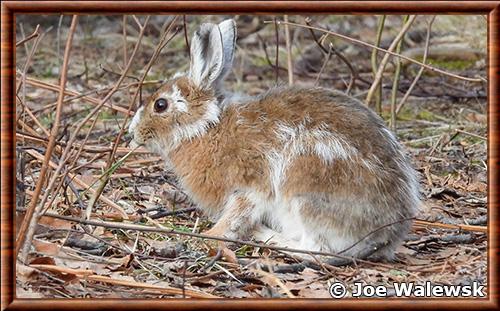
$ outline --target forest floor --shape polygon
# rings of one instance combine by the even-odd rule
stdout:
[[[410,156],[420,178],[422,207],[409,236],[397,250],[395,262],[361,262],[337,267],[324,264],[317,269],[297,266],[299,259],[279,251],[245,245],[230,245],[241,262],[233,263],[222,260],[212,244],[205,239],[189,236],[85,224],[81,222],[93,193],[105,174],[108,156],[120,129],[127,123],[125,117],[139,78],[143,72],[164,29],[165,17],[152,17],[124,86],[110,99],[111,107],[103,107],[78,135],[75,146],[83,143],[85,147],[73,164],[66,166],[69,178],[62,180],[60,189],[48,195],[54,199],[39,222],[25,263],[17,262],[16,297],[100,298],[219,297],[245,298],[272,297],[330,298],[329,285],[340,280],[352,291],[355,282],[373,285],[385,285],[390,288],[388,296],[394,296],[393,282],[407,282],[464,285],[476,282],[487,286],[487,113],[486,84],[466,81],[425,71],[397,117],[394,131]],[[17,146],[17,226],[21,223],[34,191],[47,145],[47,138],[54,121],[60,67],[70,20],[68,15],[61,20],[56,16],[28,18],[20,16],[17,21],[17,41],[33,32],[37,23],[44,34],[32,57],[28,56],[35,40],[16,48],[17,83],[24,82],[18,92]],[[158,155],[139,148],[127,156],[129,137],[124,135],[115,156],[113,170],[101,196],[91,212],[90,219],[121,224],[131,224],[191,233],[202,233],[213,225],[178,186],[174,175],[166,169]],[[123,57],[130,57],[138,35],[138,28],[132,16],[127,18],[127,38],[122,37],[122,17],[81,17],[72,48],[66,99],[56,147],[52,156],[53,165],[57,164],[74,128],[96,105],[118,78],[124,66]],[[273,24],[264,24],[273,17],[238,16],[239,38],[234,70],[228,77],[228,89],[256,95],[275,85],[277,76],[280,84],[286,84],[288,72],[283,25],[279,31],[279,69],[275,67],[276,38]],[[431,35],[430,64],[450,72],[469,77],[486,76],[486,21],[480,16],[447,17],[437,16]],[[353,74],[345,62],[334,56],[325,64],[326,53],[321,52],[308,29],[290,27],[292,34],[293,75],[297,84],[319,85],[345,91]],[[147,76],[141,95],[142,100],[159,86],[161,81],[176,72],[187,70],[188,58],[182,27],[177,36],[167,44]],[[339,39],[327,38],[356,69],[358,76],[349,93],[363,101],[373,79],[370,57],[371,50]],[[313,24],[374,44],[377,18],[366,16],[315,17]],[[428,18],[421,16],[407,34],[401,52],[421,60]],[[383,77],[382,107],[379,112],[388,123],[391,115],[390,101],[394,72],[394,60],[390,60]],[[397,102],[401,100],[418,70],[418,66],[405,63],[401,72]],[[386,49],[401,26],[401,17],[388,16],[380,46]],[[460,36],[449,25],[457,22],[474,24],[480,31]],[[203,18],[189,17],[186,24],[189,36]],[[305,24],[304,18],[291,15],[290,20]],[[50,215],[65,215],[73,220],[55,218]],[[176,23],[183,26],[181,17]]]

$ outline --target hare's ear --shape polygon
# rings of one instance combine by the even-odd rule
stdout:
[[[219,88],[222,81],[231,68],[232,64],[235,45],[236,33],[236,26],[234,20],[226,20],[217,25],[213,24],[202,24],[198,30],[194,33],[191,45],[191,56],[190,71],[189,75],[192,81],[200,88]]]

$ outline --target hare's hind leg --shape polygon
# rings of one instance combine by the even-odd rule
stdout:
[[[306,251],[317,251],[321,250],[321,244],[319,244],[319,238],[313,230],[305,222],[302,214],[304,206],[308,201],[303,197],[290,199],[282,198],[277,199],[272,207],[266,211],[263,224],[258,225],[254,232],[254,236],[257,240],[273,244],[277,246]],[[297,253],[299,256],[304,253]]]
[[[228,199],[220,216],[215,225],[210,229],[205,232],[205,234],[232,239],[240,239],[250,233],[254,226],[258,215],[254,215],[255,211],[254,204],[242,194],[234,194]]]
[[[221,237],[231,239],[240,239],[249,234],[255,225],[255,220],[258,216],[255,212],[254,204],[243,195],[239,194],[234,194],[228,199],[220,216],[215,225],[210,229],[204,232],[204,234],[216,237]],[[218,241],[216,244],[217,248],[222,251],[223,256],[230,262],[238,262],[235,254],[227,247],[226,242]]]

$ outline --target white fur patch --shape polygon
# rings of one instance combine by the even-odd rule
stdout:
[[[192,139],[200,136],[206,133],[207,130],[210,126],[219,122],[220,110],[218,106],[216,100],[207,103],[207,109],[203,116],[198,120],[193,123],[176,127],[173,131],[173,144],[176,145],[182,141],[186,139]]]
[[[290,161],[289,157],[282,153],[274,150],[267,153],[266,156],[269,163],[270,171],[270,176],[272,188],[275,195],[279,195],[280,190],[282,181],[284,180],[286,169],[288,166]]]
[[[254,99],[254,97],[242,93],[238,93],[224,92],[224,96],[222,101],[219,106],[224,110],[227,107],[231,105],[234,106],[239,105],[243,105]]]
[[[284,151],[293,156],[308,154],[315,154],[322,160],[327,163],[331,163],[335,159],[348,159],[357,153],[356,149],[348,144],[345,138],[338,134],[327,130],[327,126],[326,125],[313,129],[308,129],[302,124],[296,127],[291,127],[285,124],[281,123],[278,124],[276,133],[279,139],[286,144],[285,145]]]
[[[174,74],[171,79],[172,80],[188,75],[187,74],[186,72],[178,72]]]
[[[133,134],[137,126],[140,121],[142,113],[144,109],[144,107],[142,106],[135,112],[134,116],[129,125],[128,132],[129,130],[129,133]]]
[[[166,92],[162,93],[159,97],[168,99],[171,104],[175,110],[179,112],[186,113],[188,112],[188,107],[186,101],[186,100],[182,95],[179,89],[176,84],[173,84],[172,88],[172,92]]]
[[[361,197],[359,201],[353,202],[352,199],[344,200],[340,199],[333,202],[318,202],[312,205],[309,198],[295,198],[288,200],[282,196],[276,196],[271,199],[255,191],[248,191],[240,194],[249,200],[254,206],[251,212],[248,225],[257,224],[256,230],[253,234],[257,240],[264,242],[274,243],[280,246],[315,251],[340,251],[353,244],[357,240],[348,233],[331,225],[322,226],[318,226],[318,224],[305,222],[303,215],[303,208],[313,208],[320,213],[325,212],[325,220],[329,218],[337,211],[344,213],[349,210],[354,214],[363,213],[369,205]]]
[[[289,126],[283,123],[278,123],[276,130],[276,134],[279,140],[283,143],[283,147],[280,149],[271,150],[266,156],[270,166],[270,173],[272,186],[275,194],[279,193],[281,184],[285,178],[285,173],[291,163],[297,156],[310,154],[315,155],[326,164],[330,164],[336,159],[340,159],[347,160],[357,154],[357,150],[348,144],[346,140],[340,135],[327,130],[326,125],[313,129],[307,129],[304,124],[294,127]]]

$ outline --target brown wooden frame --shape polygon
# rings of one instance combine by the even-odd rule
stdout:
[[[2,1],[1,9],[1,180],[1,309],[34,309],[38,310],[67,309],[87,310],[100,308],[139,309],[195,309],[229,309],[238,308],[269,309],[289,309],[364,308],[377,309],[390,307],[403,308],[468,308],[498,309],[499,305],[498,257],[499,253],[499,184],[500,144],[499,140],[500,42],[500,1],[391,1],[288,1],[129,1]],[[14,14],[19,13],[63,13],[103,14],[141,13],[162,14],[177,13],[194,14],[209,13],[216,14],[239,13],[262,14],[334,14],[401,14],[405,13],[434,14],[488,14],[488,176],[488,244],[489,248],[488,267],[488,299],[422,299],[416,300],[402,299],[380,300],[364,299],[347,300],[319,299],[274,300],[264,299],[233,299],[211,300],[189,299],[142,300],[86,299],[18,299],[14,298],[15,278],[15,262],[13,256],[14,243],[15,177],[15,133],[14,70],[15,58]]]

